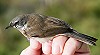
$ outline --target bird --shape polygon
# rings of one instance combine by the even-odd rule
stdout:
[[[9,24],[5,29],[11,28],[11,27],[15,28],[21,32],[29,41],[31,39],[29,38],[34,38],[40,42],[42,43],[53,39],[54,38],[56,38],[54,36],[59,34],[63,34],[67,37],[71,38],[75,38],[77,40],[81,42],[92,46],[96,46],[96,41],[99,40],[95,38],[85,34],[83,34],[77,31],[70,26],[72,25],[70,25],[66,22],[60,19],[50,16],[43,15],[35,13],[30,13],[32,14],[25,14],[19,15],[12,19]]]

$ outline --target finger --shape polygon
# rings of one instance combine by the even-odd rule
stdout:
[[[59,36],[55,38],[54,37],[52,44],[52,54],[54,54],[58,55],[62,53],[63,49],[65,43],[68,38],[67,38],[63,36]]]
[[[74,55],[75,51],[80,48],[80,47],[82,43],[73,38],[69,38],[65,44],[63,54],[61,55]]]
[[[30,40],[30,46],[26,48],[26,49],[22,51],[20,55],[40,55],[41,51],[40,48],[41,50],[41,45],[38,41],[31,39]]]
[[[75,54],[76,55],[90,55],[90,50],[88,45],[84,43],[83,44],[80,49],[78,49]]]
[[[35,50],[30,48],[30,46],[28,47],[24,50],[22,51],[20,55],[40,55],[41,51],[39,50]]]
[[[86,44],[84,42],[80,49],[79,49],[75,52],[90,52],[89,46]]]
[[[42,44],[42,50],[44,54],[51,54],[52,48],[52,43],[50,42],[46,42]]]
[[[41,48],[42,46],[42,45],[39,41],[35,41],[37,40],[31,38],[30,41],[30,47],[33,49],[37,50]]]

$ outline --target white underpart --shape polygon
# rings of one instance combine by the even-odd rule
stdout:
[[[52,40],[53,37],[47,37],[43,38],[35,37],[31,37],[34,39],[40,42],[41,43],[47,42],[51,40]]]

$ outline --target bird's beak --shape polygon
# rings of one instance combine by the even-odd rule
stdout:
[[[7,29],[13,27],[9,25],[10,26],[8,26],[4,29]]]

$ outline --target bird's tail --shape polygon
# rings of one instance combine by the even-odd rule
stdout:
[[[87,44],[96,46],[95,42],[99,39],[96,39],[96,38],[83,34],[79,33],[75,31],[70,33],[64,33],[70,37],[74,38],[78,40]]]

